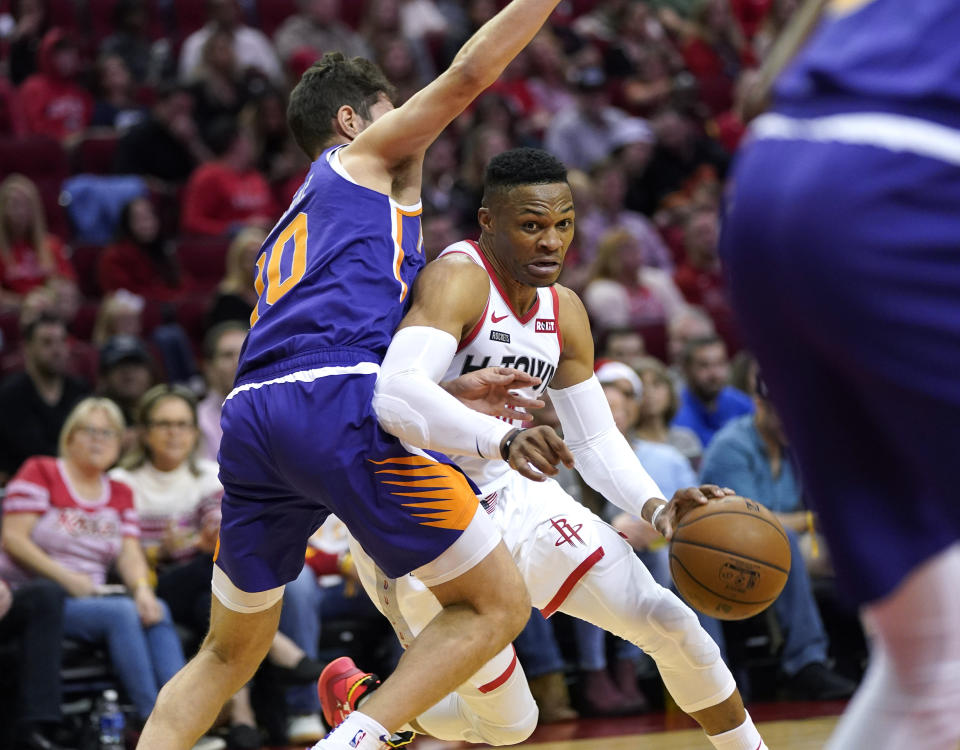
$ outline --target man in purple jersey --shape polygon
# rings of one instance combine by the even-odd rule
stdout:
[[[955,0],[810,0],[772,53],[767,81],[775,81],[769,110],[755,120],[733,171],[720,248],[746,342],[756,355],[799,464],[809,498],[828,543],[841,592],[861,609],[871,641],[871,664],[827,746],[832,750],[956,749],[960,738],[960,596],[960,503],[957,498],[956,459],[960,436],[960,123],[960,17]]]
[[[390,86],[372,63],[331,52],[306,72],[291,96],[288,118],[296,140],[313,161],[306,180],[258,255],[255,286],[259,295],[234,386],[223,408],[219,474],[225,489],[220,542],[214,570],[211,629],[198,655],[165,687],[138,743],[144,750],[187,750],[212,722],[224,701],[255,672],[277,627],[283,586],[300,572],[307,537],[334,511],[382,569],[397,577],[413,571],[435,594],[444,608],[405,653],[393,675],[356,710],[358,698],[371,687],[348,673],[334,683],[333,694],[346,719],[316,748],[377,750],[408,722],[448,694],[514,638],[529,616],[529,597],[513,561],[466,478],[441,457],[404,444],[380,430],[370,402],[383,353],[409,302],[409,288],[423,263],[419,216],[423,156],[440,132],[490,84],[542,26],[559,0],[514,0],[470,38],[446,72],[396,110],[388,97]],[[452,397],[450,407],[481,455],[510,457],[525,475],[544,478],[560,460],[572,466],[572,457],[554,432],[538,427],[516,436],[509,423],[474,411]],[[497,378],[449,385],[458,396],[489,405],[507,390]]]

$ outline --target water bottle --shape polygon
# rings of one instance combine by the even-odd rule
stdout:
[[[105,690],[99,703],[98,718],[98,750],[125,750],[124,733],[125,719],[118,702],[118,693],[112,689]]]

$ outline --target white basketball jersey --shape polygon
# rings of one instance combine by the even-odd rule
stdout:
[[[492,268],[475,241],[461,241],[446,248],[439,257],[457,253],[465,254],[486,270],[490,281],[487,305],[478,323],[461,342],[444,380],[452,379],[468,372],[491,366],[511,367],[541,378],[540,386],[520,390],[525,396],[538,397],[545,391],[557,368],[562,347],[562,340],[559,325],[559,305],[557,291],[553,286],[537,289],[537,298],[530,310],[520,318],[512,308]],[[459,455],[455,461],[485,493],[498,489],[510,469],[506,462]],[[515,426],[521,427],[525,424],[513,419]]]

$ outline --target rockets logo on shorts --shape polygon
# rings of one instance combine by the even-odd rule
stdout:
[[[535,331],[538,333],[548,333],[555,334],[557,331],[555,319],[538,319],[535,320]]]
[[[582,527],[582,523],[572,526],[566,518],[554,518],[550,520],[551,525],[558,533],[559,537],[554,545],[558,547],[568,543],[574,546],[585,544],[583,540],[578,533]]]

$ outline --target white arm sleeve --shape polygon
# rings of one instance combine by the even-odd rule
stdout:
[[[616,426],[601,385],[595,375],[589,379],[566,389],[559,390],[547,389],[562,426],[564,439],[574,456],[576,468],[587,483],[604,497],[627,512],[639,518],[644,504],[652,497],[663,498],[663,493],[644,468],[629,444]]]
[[[432,327],[413,326],[402,329],[395,334],[382,363],[373,400],[373,407],[384,430],[413,445],[453,455],[478,456],[482,458],[500,458],[499,446],[504,436],[514,428],[511,424],[472,410],[438,385],[456,353],[457,341],[451,334]]]

